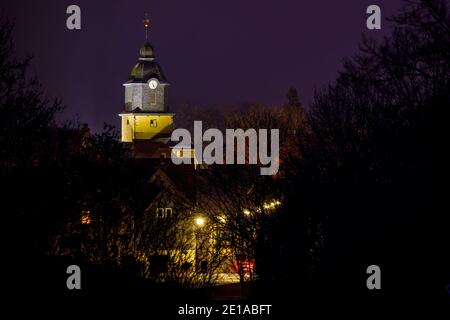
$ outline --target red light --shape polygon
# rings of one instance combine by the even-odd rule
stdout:
[[[233,267],[235,271],[235,272],[244,271],[246,274],[254,271],[255,264],[254,259],[237,259],[233,261]]]

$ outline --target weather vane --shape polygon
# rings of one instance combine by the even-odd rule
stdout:
[[[150,18],[149,20],[148,15],[149,14],[145,13],[145,17],[143,21],[145,29],[145,38],[147,42],[148,39],[148,29],[150,25]]]

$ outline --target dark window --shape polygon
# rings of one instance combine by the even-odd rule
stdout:
[[[169,256],[167,255],[156,255],[158,256],[154,256],[150,257],[150,274],[154,276],[162,273],[166,273],[168,269]]]
[[[207,261],[204,260],[200,262],[200,272],[202,273],[206,273],[207,271]]]
[[[187,262],[185,262],[181,265],[181,269],[184,273],[185,272],[189,271],[191,267],[191,263]]]
[[[155,127],[156,129],[157,125],[157,120],[155,119],[151,119],[150,122],[150,127]]]
[[[150,92],[150,104],[155,105],[156,103],[156,93],[152,92],[151,94]]]

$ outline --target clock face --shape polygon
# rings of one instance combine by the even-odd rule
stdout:
[[[149,81],[149,87],[152,89],[156,89],[157,85],[158,87],[158,82],[155,80],[153,79]]]

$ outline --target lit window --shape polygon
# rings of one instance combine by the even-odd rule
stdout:
[[[165,214],[164,208],[157,208],[156,213],[157,218],[164,218],[164,214]]]
[[[81,223],[84,224],[90,224],[92,222],[91,215],[89,210],[83,210],[81,214]]]
[[[172,216],[172,208],[157,208],[156,213],[157,218],[171,218]]]

